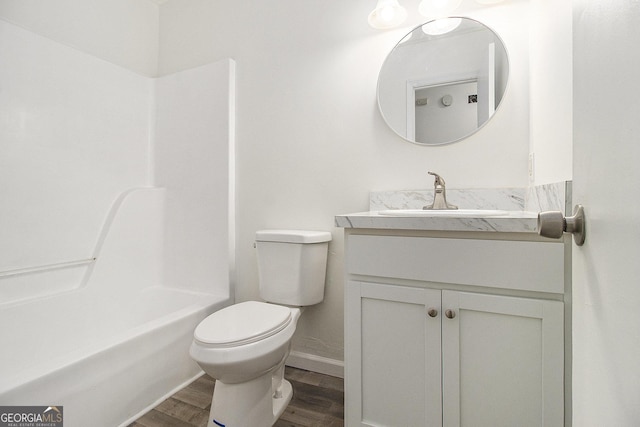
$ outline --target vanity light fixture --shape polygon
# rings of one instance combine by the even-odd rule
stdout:
[[[419,13],[424,16],[430,18],[438,18],[450,15],[454,12],[457,7],[461,4],[462,0],[422,0],[419,5]]]
[[[389,29],[397,26],[404,22],[407,17],[407,10],[399,4],[397,0],[378,0],[376,7],[369,15],[368,20],[370,26],[377,29]]]
[[[399,4],[398,0],[378,0],[375,9],[369,14],[368,21],[371,27],[378,29],[390,29],[398,26],[404,22],[407,17],[407,12],[405,8]],[[421,15],[431,19],[435,19],[444,18],[448,16],[455,15],[455,11],[461,4],[463,0],[421,0],[419,4],[418,10]],[[503,2],[506,0],[474,0],[480,4],[489,5]],[[427,32],[423,26],[423,30],[426,34],[433,35],[443,34],[456,28],[457,24],[449,29],[441,32]]]

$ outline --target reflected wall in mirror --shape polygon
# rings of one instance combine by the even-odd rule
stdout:
[[[418,26],[404,37],[388,55],[379,74],[377,94],[379,109],[386,123],[400,136],[411,142],[427,145],[440,145],[458,141],[474,133],[489,121],[502,101],[507,85],[509,68],[507,52],[500,38],[490,29],[478,21],[467,18],[443,18]]]

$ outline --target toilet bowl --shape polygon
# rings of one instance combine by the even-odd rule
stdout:
[[[290,345],[301,311],[301,307],[318,303],[323,300],[327,250],[331,235],[327,232],[288,230],[267,230],[256,233],[261,295],[271,302],[248,301],[232,305],[210,315],[196,327],[190,351],[191,356],[207,374],[216,379],[208,427],[271,427],[284,411],[291,399],[293,392],[291,384],[284,379],[284,365],[290,350]]]
[[[210,426],[271,426],[283,412],[292,397],[292,387],[283,377],[284,363],[289,353],[290,344],[300,313],[300,309],[253,301],[249,301],[230,306],[211,315],[198,325],[195,331],[190,353],[204,371],[217,380],[213,397]]]

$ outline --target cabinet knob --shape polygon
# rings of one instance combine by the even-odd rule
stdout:
[[[429,308],[427,312],[428,315],[433,318],[437,317],[438,314],[438,310],[434,308]]]
[[[445,312],[445,316],[450,319],[451,319],[455,318],[456,314],[455,311],[451,310],[452,309],[447,309]]]

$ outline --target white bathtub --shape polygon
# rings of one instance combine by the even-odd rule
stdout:
[[[129,295],[101,294],[95,290],[84,289],[11,307],[0,311],[0,341],[10,358],[0,368],[0,405],[26,405],[63,406],[65,426],[101,426],[110,427],[126,424],[159,401],[201,374],[199,367],[190,359],[188,352],[194,328],[204,317],[230,303],[226,298],[161,287],[150,287]]]
[[[87,264],[19,273],[4,273],[0,280],[6,295],[17,295],[13,300],[0,300],[0,405],[39,406],[63,406],[65,427],[111,427],[127,424],[202,373],[188,353],[195,327],[206,316],[232,302],[229,290],[228,269],[219,273],[211,270],[198,279],[186,271],[182,279],[167,284],[165,271],[175,254],[168,259],[164,236],[166,232],[166,191],[157,187],[127,191],[114,204],[98,243]],[[196,266],[213,264],[210,257],[195,257]],[[207,293],[195,289],[211,289]],[[80,277],[77,283],[71,277]]]

